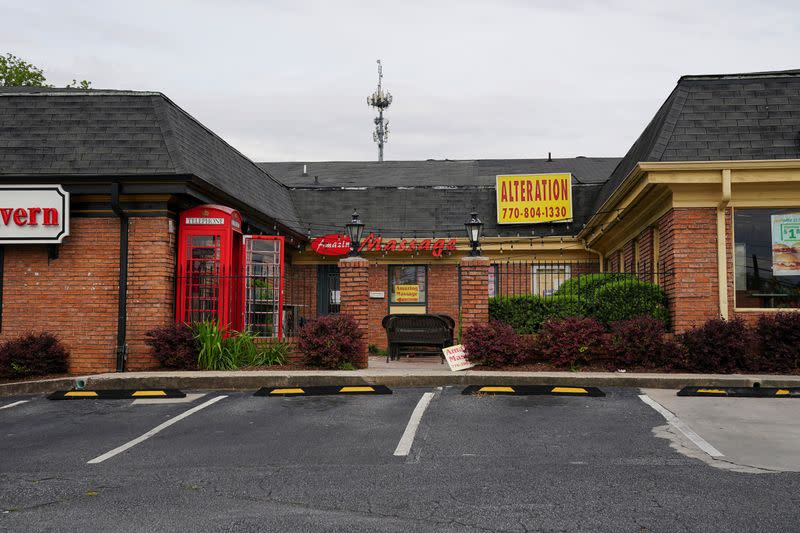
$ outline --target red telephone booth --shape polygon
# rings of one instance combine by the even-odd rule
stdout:
[[[178,272],[176,318],[178,322],[191,323],[201,321],[214,321],[227,330],[242,330],[242,307],[243,284],[242,269],[242,216],[235,210],[221,205],[203,205],[185,211],[180,215],[178,257]]]
[[[260,338],[283,338],[284,287],[284,264],[283,257],[284,237],[268,236],[246,235],[243,237],[244,293],[244,325],[249,332]]]

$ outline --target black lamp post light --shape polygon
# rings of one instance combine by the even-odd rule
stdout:
[[[354,209],[350,223],[346,224],[346,229],[350,241],[351,248],[349,256],[357,256],[364,228],[364,224],[360,219],[358,212]]]
[[[470,216],[471,217],[469,221],[465,223],[468,239],[471,246],[470,256],[477,257],[475,256],[480,256],[479,246],[483,228],[483,224],[478,217],[477,212],[473,211]]]

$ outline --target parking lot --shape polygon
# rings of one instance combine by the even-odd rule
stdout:
[[[667,390],[604,389],[605,397],[567,396],[461,395],[461,387],[425,389],[395,389],[391,395],[341,395],[298,397],[256,397],[252,392],[191,392],[185,400],[93,400],[51,401],[41,396],[0,399],[0,529],[7,531],[60,531],[66,529],[149,531],[615,531],[792,531],[800,519],[800,405],[799,399],[679,398]]]

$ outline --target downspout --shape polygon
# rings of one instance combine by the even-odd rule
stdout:
[[[120,221],[119,262],[119,279],[118,312],[116,358],[116,372],[124,372],[127,355],[126,333],[127,325],[127,294],[128,258],[129,218],[120,205],[119,199],[120,193],[120,186],[118,182],[113,182],[111,193],[111,206],[113,211],[118,217]]]
[[[585,238],[582,240],[585,249],[590,252],[597,254],[599,259],[599,263],[600,267],[599,272],[602,273],[604,272],[604,257],[603,253],[597,250],[591,248],[590,249]]]
[[[718,205],[716,210],[717,224],[717,252],[718,274],[719,312],[721,318],[727,320],[729,311],[728,292],[727,257],[726,228],[726,209],[731,199],[731,169],[722,169],[722,183],[721,200]]]

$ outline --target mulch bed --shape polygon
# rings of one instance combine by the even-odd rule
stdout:
[[[491,367],[483,365],[478,365],[470,369],[471,370],[522,372],[560,372],[569,371],[571,369],[543,363],[532,363],[534,364],[516,365],[509,365],[501,367]],[[695,372],[684,370],[672,370],[653,368],[635,367],[625,368],[623,373],[610,369],[606,366],[594,365],[592,366],[583,366],[575,370],[576,373],[585,372],[617,372],[621,374],[630,373],[652,373],[675,374],[690,374],[695,373],[702,374],[706,374],[709,372]],[[774,373],[765,371],[757,372],[742,372],[728,373],[728,375],[740,374],[789,375],[800,375],[800,368],[798,370]]]

